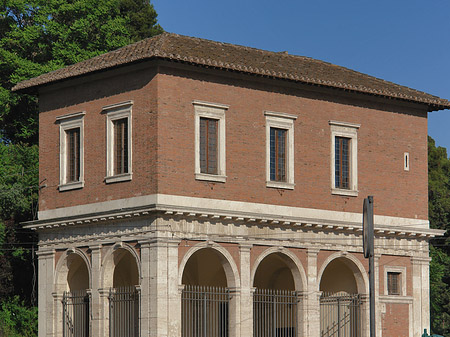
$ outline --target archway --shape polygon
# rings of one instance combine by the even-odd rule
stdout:
[[[300,335],[300,325],[301,317],[298,292],[303,282],[298,266],[289,256],[281,252],[271,252],[260,260],[254,273],[253,284],[255,291],[253,297],[253,332],[254,336],[279,337],[277,336],[291,337]]]
[[[55,283],[55,289],[56,293],[63,293],[62,302],[63,317],[62,328],[62,336],[67,337],[77,336],[84,337],[89,336],[89,322],[90,318],[89,309],[90,298],[88,290],[90,287],[90,266],[89,261],[83,252],[77,249],[70,249],[65,252],[60,259],[56,268]]]
[[[138,256],[135,251],[131,246],[123,244],[117,244],[110,250],[105,259],[103,273],[104,271],[103,279],[106,285],[110,285],[109,300],[109,307],[110,329],[109,333],[110,337],[128,336],[131,337],[139,336],[139,314],[140,294],[139,290],[140,278],[140,272]]]
[[[235,284],[237,275],[232,272],[237,270],[233,262],[218,249],[206,246],[208,247],[196,247],[187,254],[182,273],[181,281],[184,286],[182,294],[182,337],[205,337],[209,336],[226,337],[230,336],[230,311],[233,311],[230,294],[230,283]]]
[[[320,289],[321,293],[320,304],[320,314],[321,336],[325,337],[338,335],[342,337],[355,337],[361,335],[362,327],[362,321],[361,317],[362,303],[361,296],[365,291],[364,273],[356,263],[355,261],[346,256],[338,256],[333,259],[329,259],[322,269],[320,281]]]

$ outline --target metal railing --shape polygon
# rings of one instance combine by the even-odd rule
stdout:
[[[90,333],[89,324],[90,326],[89,313],[89,306],[90,300],[89,295],[86,290],[79,290],[81,291],[64,292],[62,301],[63,307],[63,337],[89,337]]]
[[[299,297],[296,291],[284,290],[260,289],[256,289],[253,295],[253,335],[259,337],[295,337],[298,330],[298,307]]]
[[[140,311],[140,291],[134,286],[130,286],[126,287],[110,288],[109,300],[110,324],[110,337],[139,337],[140,323],[139,325]]]
[[[228,288],[188,285],[186,285],[182,293],[182,337],[229,337],[229,311],[230,293]]]
[[[349,294],[339,293],[335,294],[329,293],[322,293],[320,300],[320,321],[321,337],[357,337],[361,335],[361,297],[357,294]]]

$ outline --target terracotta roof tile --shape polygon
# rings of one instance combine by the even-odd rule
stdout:
[[[218,42],[168,33],[163,34],[137,42],[119,49],[55,71],[18,83],[12,90],[30,90],[40,86],[84,75],[90,73],[141,61],[157,58],[185,62],[200,66],[206,66],[301,82],[316,85],[331,87],[425,104],[434,110],[450,108],[450,101],[435,96],[339,66],[307,57],[287,54],[286,52],[273,52],[242,46]]]

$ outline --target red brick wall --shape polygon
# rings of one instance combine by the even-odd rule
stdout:
[[[218,80],[211,76],[168,70],[166,74],[160,74],[158,84],[159,129],[158,140],[159,144],[158,189],[159,193],[305,207],[340,211],[361,212],[364,196],[375,195],[375,214],[427,219],[427,125],[426,114],[406,108],[329,96],[322,92],[314,93],[293,89],[272,86],[277,82],[244,82],[240,80]],[[193,99],[230,105],[226,115],[226,183],[211,183],[194,180],[194,114]],[[266,187],[265,155],[266,147],[264,110],[282,112],[299,115],[294,124],[295,132],[295,189],[281,191]],[[361,124],[358,134],[358,198],[331,195],[330,158],[331,138],[329,120],[343,121]],[[410,152],[411,170],[407,173],[403,169],[403,152]]]
[[[289,88],[286,82],[259,79],[251,77],[217,77],[217,73],[203,74],[174,69],[161,68],[158,76],[149,70],[129,71],[117,76],[41,94],[40,139],[41,180],[47,179],[48,187],[42,190],[40,205],[41,210],[155,193],[275,204],[341,211],[360,212],[363,198],[369,194],[375,196],[375,214],[427,219],[427,128],[426,113],[404,105],[395,106],[386,100],[367,102],[368,96],[356,95],[335,91],[307,91],[298,86]],[[230,105],[226,115],[226,183],[208,183],[194,179],[194,116],[193,99]],[[281,190],[266,187],[265,158],[266,144],[264,110],[290,113],[299,116],[295,122],[295,190]],[[105,132],[106,118],[101,112],[103,106],[133,99],[133,181],[106,185],[104,181],[106,166]],[[358,198],[332,195],[330,189],[330,132],[329,119],[362,124],[358,132]],[[60,193],[57,189],[59,178],[59,130],[55,120],[56,116],[85,110],[85,188]],[[403,152],[410,152],[411,171],[403,171]]]
[[[124,198],[156,193],[156,137],[157,133],[156,104],[157,77],[154,70],[142,69],[138,72],[129,72],[113,77],[81,84],[66,88],[60,88],[56,91],[40,93],[40,180],[46,180],[47,187],[41,190],[40,201],[40,211],[57,208]],[[102,113],[102,108],[107,105],[129,100],[135,101],[132,107],[133,159],[133,180],[128,182],[105,184],[104,179],[106,175],[106,115]],[[59,192],[58,188],[59,180],[59,125],[56,121],[56,117],[67,114],[85,111],[84,122],[84,169],[85,185],[82,189]]]
[[[390,303],[386,305],[386,312],[382,316],[382,332],[383,336],[391,337],[409,337],[409,304],[396,304]]]

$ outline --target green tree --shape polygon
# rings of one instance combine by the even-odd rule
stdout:
[[[0,0],[0,336],[31,336],[36,334],[36,309],[26,308],[31,302],[32,295],[31,279],[34,265],[30,248],[36,240],[32,234],[19,226],[20,222],[35,219],[39,187],[38,174],[38,104],[36,95],[11,92],[11,88],[19,82],[65,66],[73,64],[148,37],[161,33],[162,29],[157,23],[157,15],[149,0]]]
[[[162,29],[156,22],[157,15],[149,0],[0,0],[0,139],[16,142],[21,141],[37,144],[37,101],[35,96],[26,95],[11,92],[11,88],[20,81],[75,63],[118,48],[128,44],[161,33]]]
[[[447,156],[446,148],[436,147],[435,142],[431,137],[428,137],[428,167],[429,189],[429,217],[431,227],[446,230],[445,236],[437,238],[431,242],[430,253],[432,260],[430,264],[430,286],[431,308],[431,331],[445,336],[450,336],[450,247],[449,243],[450,203],[450,161]]]

